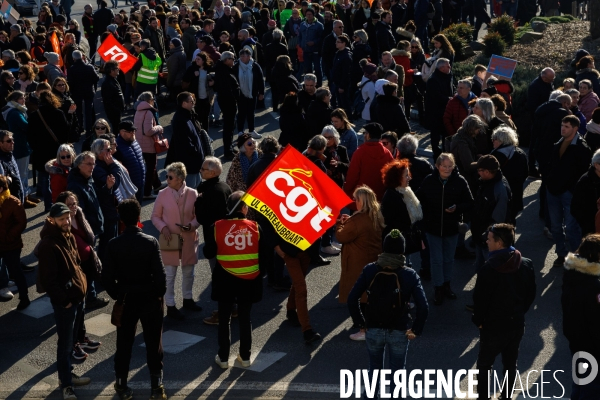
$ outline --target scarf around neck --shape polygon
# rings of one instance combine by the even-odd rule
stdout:
[[[25,114],[25,118],[27,118],[27,109],[25,106],[18,103],[14,101],[9,101],[7,104],[9,107],[14,108]]]
[[[244,96],[248,98],[253,98],[252,94],[253,76],[252,74],[253,60],[250,60],[247,65],[242,62],[239,63],[239,68],[240,88]]]
[[[395,188],[402,196],[408,212],[412,224],[423,219],[423,214],[420,202],[410,187],[403,188],[403,187]]]
[[[383,268],[391,269],[395,270],[404,266],[405,264],[405,256],[400,254],[385,253],[385,252],[378,255],[377,264]]]

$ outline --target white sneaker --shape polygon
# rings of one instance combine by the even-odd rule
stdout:
[[[251,134],[252,138],[258,140],[258,139],[262,139],[262,134],[257,133],[256,131],[252,131]]]
[[[356,341],[364,341],[366,340],[365,335],[366,335],[364,331],[359,331],[359,332],[349,335],[350,339]]]
[[[215,361],[220,367],[224,369],[228,369],[229,368],[228,361],[222,362],[218,354],[215,357]]]
[[[320,248],[320,251],[326,254],[336,255],[340,253],[341,250],[331,245],[328,245],[330,246]]]
[[[251,365],[251,361],[249,360],[243,360],[241,356],[241,355],[238,354],[237,359],[241,364],[244,368],[250,367]]]
[[[0,298],[4,301],[8,301],[13,299],[14,297],[13,293],[10,291],[8,287],[1,289],[0,290]]]

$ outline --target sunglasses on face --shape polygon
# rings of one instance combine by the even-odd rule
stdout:
[[[417,49],[420,47],[416,46],[411,46],[411,48]]]
[[[324,136],[324,138],[326,138],[328,140],[335,138],[332,136]]]
[[[175,177],[170,175],[167,175],[167,179],[170,180],[171,180],[175,179]]]
[[[250,147],[256,144],[255,143],[254,141],[253,141],[249,141],[245,144]]]
[[[4,141],[2,142],[4,143],[14,143],[14,140],[12,139],[8,139]]]
[[[96,125],[95,130],[106,130],[106,127],[104,126],[97,126]]]
[[[65,155],[61,155],[60,158],[61,159],[71,159],[71,155],[69,154]]]
[[[64,87],[67,85],[63,83],[60,83],[55,86],[57,87]]]

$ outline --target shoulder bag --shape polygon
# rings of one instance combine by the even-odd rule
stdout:
[[[175,234],[171,233],[171,239],[168,241],[162,233],[159,236],[159,246],[161,251],[181,251],[182,249],[184,238],[179,234]],[[182,226],[184,225],[183,214],[185,210],[185,206],[187,198],[187,193],[185,190],[183,195],[184,199],[183,206],[180,215],[180,222]]]
[[[52,130],[48,125],[42,115],[39,109],[36,111],[47,130],[49,132],[53,139],[55,141],[59,144],[61,144]]]

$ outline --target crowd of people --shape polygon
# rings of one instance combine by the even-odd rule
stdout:
[[[514,375],[525,314],[536,297],[532,262],[513,247],[527,178],[541,178],[540,215],[556,247],[555,267],[566,267],[564,291],[575,290],[566,285],[589,280],[585,265],[598,262],[599,231],[600,165],[600,78],[591,55],[580,49],[573,60],[573,75],[554,91],[555,71],[546,67],[530,85],[526,103],[533,122],[529,155],[519,147],[517,127],[512,120],[512,82],[488,75],[485,66],[475,65],[472,77],[453,77],[454,48],[440,30],[451,23],[476,17],[475,32],[489,19],[483,0],[464,5],[429,1],[382,0],[335,3],[228,1],[138,5],[115,13],[101,0],[96,11],[88,4],[80,22],[70,19],[71,7],[54,0],[42,6],[35,26],[26,18],[0,32],[3,71],[0,75],[0,238],[0,299],[8,302],[14,296],[8,287],[17,286],[20,311],[30,306],[25,273],[34,269],[21,263],[22,236],[27,224],[25,209],[43,204],[47,216],[35,254],[39,259],[37,291],[51,297],[58,332],[58,372],[64,399],[76,399],[73,387],[91,382],[72,373],[71,358],[82,359],[102,344],[86,336],[83,310],[107,306],[110,299],[99,296],[102,287],[115,302],[112,321],[117,326],[116,391],[122,400],[133,396],[127,382],[136,322],[143,324],[153,398],[166,398],[162,377],[162,323],[164,303],[169,319],[186,319],[175,303],[175,279],[181,266],[183,310],[203,312],[193,297],[194,269],[203,255],[212,269],[212,297],[218,308],[202,321],[218,327],[219,349],[214,362],[228,369],[231,317],[240,318],[240,364],[251,366],[251,308],[263,297],[262,278],[266,276],[268,288],[289,292],[285,314],[290,324],[300,328],[306,344],[322,339],[310,324],[306,276],[311,266],[329,265],[331,256],[341,255],[338,302],[347,304],[356,330],[349,339],[367,342],[371,370],[382,367],[383,347],[390,346],[392,369],[404,368],[408,343],[423,333],[430,301],[437,306],[457,298],[452,287],[454,259],[473,259],[477,278],[472,304],[466,305],[481,333],[479,369],[490,369],[496,356],[502,352],[505,371]],[[281,239],[267,219],[239,200],[286,145],[298,149],[354,200],[323,235],[304,251]],[[138,59],[132,69],[124,73],[116,61],[95,60],[97,47],[111,35]],[[280,139],[256,132],[255,111],[264,107],[268,89],[272,97],[272,110],[279,113]],[[416,154],[419,144],[408,123],[416,111],[420,124],[429,128],[434,163]],[[160,233],[158,240],[143,233],[138,225],[143,201],[153,202],[151,223]],[[564,329],[573,353],[582,349],[599,355],[584,332]],[[169,142],[164,141],[159,100],[176,103]],[[373,306],[388,294],[383,280],[392,276],[402,294],[393,300],[394,310]],[[216,157],[209,129],[222,126],[223,159]],[[564,311],[588,307],[585,296],[562,297]],[[501,7],[512,16],[532,11],[526,1]],[[104,118],[98,118],[93,99],[100,84]],[[158,155],[165,152],[166,183],[158,178]],[[572,322],[578,326],[595,326],[596,313]],[[433,281],[434,291],[427,297],[420,280]],[[361,121],[364,143],[360,144],[356,126]],[[201,226],[204,240],[203,254],[199,254]],[[225,177],[222,160],[232,161]],[[554,9],[546,4],[542,11],[553,16]],[[420,268],[416,269],[414,253],[420,253]],[[35,186],[29,186],[30,164]],[[131,109],[134,118],[122,118]],[[583,393],[591,388],[573,387]]]

